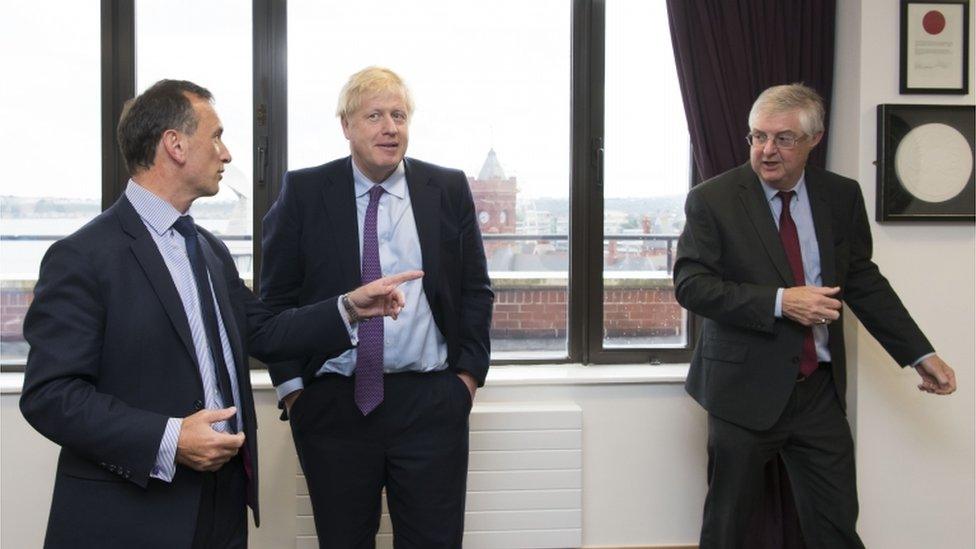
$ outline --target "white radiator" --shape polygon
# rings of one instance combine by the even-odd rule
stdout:
[[[582,543],[582,411],[576,404],[480,403],[475,405],[470,417],[470,455],[467,488],[464,549],[515,549],[580,547]],[[310,503],[303,474],[299,466],[297,473],[297,520],[296,549],[314,549],[318,547]],[[377,541],[377,548],[392,548],[392,529],[384,496],[383,509]]]

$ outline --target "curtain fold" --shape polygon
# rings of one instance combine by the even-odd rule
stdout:
[[[669,22],[680,87],[697,170],[702,180],[706,180],[745,162],[750,152],[744,136],[748,133],[748,113],[755,98],[765,89],[774,85],[802,82],[818,91],[823,98],[829,116],[833,77],[835,29],[835,0],[667,0]],[[783,461],[777,457],[766,465],[764,499],[752,522],[752,538],[746,546],[763,549],[788,549],[804,547],[791,489]],[[811,164],[823,167],[826,162],[827,138],[808,157]]]
[[[703,179],[708,179],[748,160],[748,146],[745,141],[749,109],[760,92],[773,85],[802,82],[818,91],[824,98],[829,113],[833,76],[834,50],[835,0],[667,0],[670,30],[680,86],[697,168]],[[826,139],[811,153],[810,163],[823,167],[826,157]]]

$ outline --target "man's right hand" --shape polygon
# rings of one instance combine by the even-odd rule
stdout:
[[[292,406],[302,392],[302,389],[299,389],[292,392],[287,395],[282,399],[286,412],[290,415]]]
[[[420,278],[424,275],[423,271],[413,270],[383,277],[358,288],[347,295],[349,300],[356,310],[357,315],[361,318],[368,318],[380,316],[390,316],[395,320],[405,304],[404,293],[397,288],[402,283]]]
[[[201,410],[183,419],[177,444],[176,461],[181,464],[197,471],[215,472],[237,454],[245,439],[245,435],[241,433],[231,434],[214,431],[212,424],[220,421],[229,420],[234,421],[236,407],[212,410],[208,409]]]
[[[787,317],[805,326],[821,325],[829,323],[840,318],[842,301],[832,298],[840,292],[840,287],[799,286],[784,289],[782,296],[782,314]]]

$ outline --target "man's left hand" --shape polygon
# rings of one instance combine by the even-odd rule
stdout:
[[[947,395],[953,393],[956,389],[956,381],[953,369],[935,354],[926,358],[914,367],[922,379],[922,383],[918,385],[919,390],[932,394],[943,395]]]
[[[471,398],[471,402],[473,403],[477,389],[477,382],[471,374],[467,372],[460,372],[456,374],[464,383],[467,387],[470,393]]]

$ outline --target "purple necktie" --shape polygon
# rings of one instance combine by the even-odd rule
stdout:
[[[359,321],[357,355],[355,373],[355,401],[363,415],[367,415],[381,403],[384,397],[383,372],[384,318],[381,316]],[[385,191],[380,185],[376,184],[369,191],[370,199],[366,212],[363,231],[361,278],[363,284],[368,284],[382,276],[377,237],[377,212],[380,198]]]
[[[779,229],[780,237],[794,277],[795,286],[802,286],[806,284],[798,233],[795,223],[790,213],[790,206],[791,200],[795,193],[793,191],[785,192],[780,191],[777,195],[782,203],[782,211],[780,217]],[[805,378],[811,374],[817,369],[818,365],[812,328],[806,328],[803,344],[800,365],[800,375]]]

